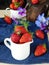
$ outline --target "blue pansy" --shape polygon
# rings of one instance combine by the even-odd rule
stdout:
[[[41,27],[41,22],[38,21],[40,20],[36,20],[35,23],[38,27]]]
[[[48,26],[49,28],[49,17],[45,18],[44,13],[38,16],[36,21],[35,22],[35,23],[37,26],[38,27],[42,30],[46,30],[49,31]]]

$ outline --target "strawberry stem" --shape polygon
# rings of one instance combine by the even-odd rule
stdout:
[[[45,43],[43,44],[44,48],[46,48],[46,44]]]
[[[32,36],[34,39],[34,32],[29,32]]]
[[[19,7],[20,5],[20,3],[18,2],[16,2],[14,3],[16,7]]]

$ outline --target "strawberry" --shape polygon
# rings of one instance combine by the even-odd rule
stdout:
[[[18,6],[14,6],[14,8],[12,9],[17,10],[18,8]]]
[[[32,41],[32,35],[29,33],[25,33],[25,35],[24,33],[20,39],[20,43],[25,43],[31,41]]]
[[[11,9],[14,9],[14,3],[11,3],[10,6]]]
[[[38,45],[35,50],[34,55],[36,56],[40,56],[46,53],[47,49],[46,50],[46,45],[45,44],[43,45]]]
[[[12,0],[12,3],[20,3],[20,6],[23,6],[24,4],[24,0]]]
[[[11,24],[12,23],[12,19],[8,16],[4,16],[6,17],[4,19],[6,23]]]
[[[44,39],[44,35],[43,31],[39,30],[36,30],[35,34],[38,38],[43,39]]]
[[[35,4],[39,3],[39,0],[31,0],[32,5],[33,4]]]
[[[14,5],[16,4],[12,3],[10,5],[11,10],[12,9],[17,10],[18,8],[19,7]]]
[[[27,30],[22,26],[15,26],[14,30],[16,33],[20,32],[20,34],[23,34],[27,32]]]
[[[12,3],[19,2],[21,1],[19,0],[12,0]]]
[[[12,42],[17,43],[19,43],[20,37],[21,36],[15,33],[14,32],[11,36],[11,38]]]

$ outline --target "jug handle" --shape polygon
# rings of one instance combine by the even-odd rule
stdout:
[[[5,10],[10,10],[10,8],[6,8]]]
[[[10,39],[11,38],[7,38],[4,40],[4,44],[10,49],[11,49],[11,42],[12,43]],[[10,44],[8,43],[9,41],[10,43]]]

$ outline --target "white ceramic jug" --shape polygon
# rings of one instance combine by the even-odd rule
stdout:
[[[12,57],[17,60],[23,60],[27,58],[30,54],[30,44],[33,43],[33,40],[29,42],[21,44],[17,44],[12,42],[10,38],[6,38],[4,41],[4,43],[11,51]],[[7,43],[10,42],[10,45]]]

